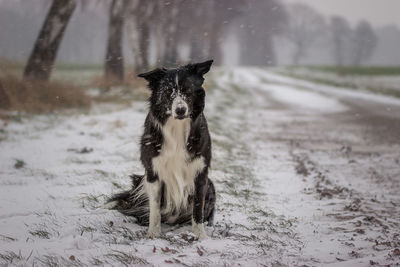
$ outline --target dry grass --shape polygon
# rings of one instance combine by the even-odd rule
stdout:
[[[90,106],[91,98],[84,93],[84,89],[67,82],[53,81],[48,82],[32,80],[23,80],[12,74],[4,74],[0,76],[0,109],[11,110],[19,110],[34,113],[50,112],[58,109],[69,108],[85,108]]]
[[[139,78],[135,75],[131,73],[126,73],[124,81],[122,85],[118,80],[106,79],[102,76],[94,77],[91,83],[88,87],[93,88],[97,88],[101,89],[101,94],[92,98],[99,102],[111,102],[123,104],[129,104],[133,100],[138,101],[142,101],[146,100],[150,96],[150,92],[147,88],[147,83],[143,78]]]
[[[117,86],[121,86],[121,82],[117,79],[107,78],[107,79],[103,76],[97,76],[99,77],[94,77],[92,82],[91,85],[96,87],[108,89],[109,88]],[[125,86],[132,87],[130,86],[139,87],[145,87],[147,83],[143,78],[138,78],[135,74],[131,72],[127,72],[125,75],[123,84],[122,85]]]
[[[135,101],[142,101],[147,99],[150,93],[146,86],[146,81],[127,71],[125,75],[125,81],[121,84],[119,80],[105,79],[102,75],[87,77],[85,72],[94,66],[84,67],[82,70],[82,76],[78,73],[70,73],[72,69],[78,69],[82,66],[64,66],[54,69],[53,77],[57,77],[57,80],[51,78],[48,82],[33,80],[27,80],[21,79],[24,64],[0,58],[0,111],[21,111],[32,114],[47,113],[62,109],[75,108],[89,108],[92,102],[103,102],[128,105]],[[13,113],[1,112],[0,117],[8,118]]]

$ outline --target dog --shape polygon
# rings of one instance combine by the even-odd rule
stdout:
[[[208,172],[211,160],[211,140],[206,119],[203,112],[205,104],[204,75],[210,70],[213,60],[200,63],[190,64],[173,69],[160,68],[137,75],[146,80],[151,93],[149,100],[149,111],[144,123],[144,131],[140,141],[141,153],[140,158],[145,170],[145,175],[132,175],[132,189],[113,196],[109,201],[115,209],[126,215],[135,216],[139,225],[148,225],[148,237],[154,238],[161,236],[161,222],[174,225],[192,222],[192,231],[199,240],[207,237],[203,223],[213,224],[216,198],[214,185],[208,177]]]

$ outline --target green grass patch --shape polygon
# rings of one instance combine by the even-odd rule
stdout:
[[[400,90],[398,90],[391,88],[377,88],[369,86],[364,87],[360,88],[360,87],[352,83],[342,81],[335,81],[327,79],[314,77],[311,77],[307,75],[294,74],[293,72],[277,71],[275,72],[281,75],[291,77],[297,79],[313,82],[314,83],[327,85],[339,88],[349,89],[362,90],[368,91],[377,94],[386,95],[398,98],[400,98]]]
[[[306,68],[319,71],[335,73],[341,75],[351,75],[374,76],[378,75],[383,76],[393,76],[400,75],[400,66],[307,66]]]

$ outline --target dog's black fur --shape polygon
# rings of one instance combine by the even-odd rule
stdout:
[[[166,177],[160,177],[154,170],[153,159],[159,156],[163,148],[164,141],[163,128],[169,119],[173,118],[179,120],[186,119],[190,120],[190,130],[186,142],[187,164],[201,158],[204,162],[205,167],[194,176],[194,190],[188,197],[189,208],[183,209],[176,208],[171,214],[163,214],[161,222],[170,222],[170,217],[174,216],[173,224],[189,222],[192,218],[195,223],[200,224],[207,220],[210,226],[213,222],[215,207],[215,191],[213,183],[208,177],[208,171],[211,160],[211,141],[206,119],[203,113],[205,102],[205,91],[202,85],[204,81],[203,75],[209,71],[213,60],[201,63],[191,64],[174,69],[158,69],[138,75],[148,81],[151,94],[149,99],[150,109],[144,124],[144,132],[141,139],[141,161],[145,169],[145,175],[132,175],[132,189],[128,191],[118,194],[111,198],[110,202],[115,201],[117,206],[113,207],[124,214],[136,217],[139,224],[147,225],[149,221],[149,206],[148,195],[139,193],[144,182],[151,183],[161,180],[160,201],[160,210],[166,205],[165,193],[168,189],[163,181]],[[176,110],[171,110],[177,93],[185,101],[187,105],[181,109],[187,109],[185,116],[179,106]]]

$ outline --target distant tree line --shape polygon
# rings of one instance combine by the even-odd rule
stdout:
[[[348,65],[359,65],[369,59],[370,59],[377,45],[378,38],[369,22],[365,21],[360,21],[353,30],[345,18],[338,16],[333,16],[328,23],[323,16],[309,6],[299,3],[295,3],[288,6],[289,19],[288,28],[286,32],[289,41],[293,42],[294,50],[292,61],[293,65],[298,65],[301,59],[305,57],[308,53],[312,53],[312,44],[322,38],[329,40],[329,44],[325,44],[326,48],[331,49],[331,54],[334,61],[337,66]]]
[[[236,34],[239,41],[240,51],[240,63],[247,65],[274,65],[276,61],[273,45],[273,36],[281,33],[287,21],[286,12],[283,5],[277,0],[158,0],[141,1],[137,0],[113,0],[108,2],[108,31],[107,46],[105,58],[105,78],[122,81],[124,76],[124,59],[122,45],[124,30],[124,25],[126,25],[131,47],[134,57],[134,72],[140,72],[148,69],[150,62],[150,51],[151,39],[156,45],[156,64],[167,67],[176,65],[180,61],[179,54],[179,49],[186,44],[189,49],[189,60],[193,61],[213,58],[218,65],[223,61],[222,44],[228,33],[232,32]],[[85,2],[76,0],[53,0],[25,69],[24,77],[45,80],[49,79],[63,35],[70,19],[77,5]]]
[[[333,17],[328,23],[321,14],[304,4],[283,5],[279,0],[185,0],[121,0],[99,1],[69,0],[52,0],[50,7],[25,68],[24,77],[45,80],[49,79],[64,33],[73,14],[78,6],[88,9],[97,4],[109,12],[104,12],[104,18],[108,20],[106,47],[104,58],[104,78],[122,82],[124,78],[124,58],[123,47],[124,33],[126,33],[130,49],[133,55],[134,72],[138,73],[147,70],[151,64],[168,67],[177,65],[181,61],[198,61],[212,58],[220,65],[229,54],[223,53],[223,44],[228,36],[234,36],[239,50],[239,65],[269,66],[277,63],[274,41],[278,36],[293,44],[292,64],[298,65],[311,51],[313,44],[323,37],[329,35],[329,44],[325,44],[337,65],[351,64],[358,65],[371,56],[377,43],[377,38],[371,25],[363,20],[353,29],[343,17]],[[181,51],[184,46],[188,50],[184,60]],[[82,11],[79,16],[85,16]]]

